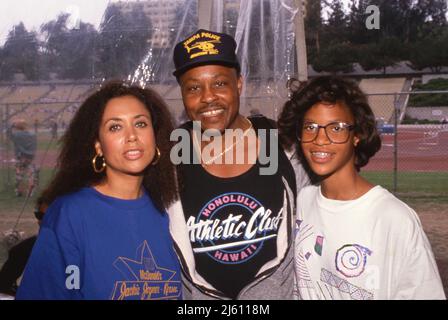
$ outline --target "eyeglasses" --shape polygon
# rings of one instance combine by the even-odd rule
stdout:
[[[299,128],[298,136],[298,140],[303,143],[307,143],[312,142],[317,138],[320,128],[323,128],[328,139],[331,143],[338,144],[342,144],[347,142],[350,136],[350,131],[354,129],[356,126],[341,122],[333,122],[323,126],[310,122],[305,122],[301,128]]]
[[[39,210],[35,210],[34,213],[35,218],[38,220],[42,220],[45,213],[46,212],[43,212]]]

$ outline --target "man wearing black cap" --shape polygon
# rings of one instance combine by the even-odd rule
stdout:
[[[239,113],[240,99],[243,83],[240,71],[240,65],[236,56],[236,42],[230,35],[205,30],[199,30],[176,46],[174,52],[175,75],[180,87],[186,113],[191,120],[180,127],[188,131],[191,153],[188,158],[192,161],[180,164],[179,171],[182,181],[180,200],[167,209],[170,216],[171,230],[176,250],[180,258],[187,282],[184,291],[184,299],[230,298],[235,299],[291,299],[293,288],[293,266],[291,246],[297,189],[308,183],[308,179],[301,165],[277,146],[277,134],[263,134],[268,131],[275,133],[273,121],[259,116],[248,119]],[[263,174],[266,163],[261,160],[266,152],[276,161],[274,172]],[[228,140],[228,131],[241,133]],[[255,154],[255,161],[250,161],[251,151]],[[234,161],[243,154],[244,161]],[[200,124],[199,135],[195,129]]]

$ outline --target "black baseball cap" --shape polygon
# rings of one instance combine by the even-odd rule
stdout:
[[[203,29],[200,29],[184,40],[180,42],[175,46],[173,56],[174,64],[176,69],[173,73],[177,78],[191,68],[203,65],[217,64],[235,68],[240,73],[240,66],[236,54],[236,43],[233,37],[227,34],[215,32]]]

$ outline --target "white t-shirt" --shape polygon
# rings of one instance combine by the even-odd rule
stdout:
[[[320,186],[309,186],[302,189],[298,197],[298,206],[295,236],[295,296],[299,299],[353,299],[357,300],[378,299],[445,299],[442,284],[430,245],[415,211],[380,186],[376,186],[358,199],[349,201],[330,200],[322,195]]]

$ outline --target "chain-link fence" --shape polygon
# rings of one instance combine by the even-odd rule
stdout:
[[[50,171],[54,166],[58,151],[57,141],[65,130],[79,106],[97,84],[51,84],[23,85],[15,84],[0,86],[0,179],[1,183],[0,187],[3,193],[13,189],[16,195],[25,195],[29,192],[36,193],[41,182],[34,185],[34,190],[26,190],[26,186],[18,185],[16,177],[20,169],[26,175],[26,168],[22,168],[16,153],[17,149],[28,156],[36,172],[36,182],[41,180],[39,175],[42,171]],[[27,178],[23,177],[23,184],[27,184]]]
[[[432,97],[436,94],[448,100],[448,91],[402,92],[394,94],[370,94],[368,98],[376,117],[382,140],[382,148],[361,172],[372,183],[379,184],[394,192],[408,203],[413,199],[419,199],[410,206],[418,205],[426,227],[434,248],[442,277],[446,278],[448,274],[448,265],[444,259],[445,255],[446,231],[440,221],[441,216],[432,216],[434,209],[446,214],[448,197],[448,106],[432,106],[423,102],[424,107],[414,105],[412,98]],[[81,103],[90,92],[100,85],[96,84],[71,84],[70,92],[76,92],[70,99],[60,93],[68,89],[66,84],[51,84],[51,93],[40,94],[49,88],[21,88],[20,85],[0,86],[0,230],[11,243],[15,243],[22,237],[37,233],[38,226],[32,214],[36,197],[51,180],[59,151],[58,141]],[[25,120],[27,130],[36,136],[37,146],[33,163],[35,167],[36,182],[31,193],[17,196],[16,191],[17,165],[13,142],[7,136],[7,130],[18,120]],[[241,98],[241,113],[245,115],[260,113],[274,119],[278,116],[286,99],[282,95],[276,94],[251,92]],[[179,123],[186,120],[182,102],[177,84],[170,86],[154,86],[170,107],[175,121]],[[0,262],[6,260],[6,250],[1,250],[0,255]],[[23,179],[22,184],[26,186],[30,179]]]
[[[432,106],[424,101],[429,103],[436,96],[448,102],[448,91],[420,91],[418,92],[403,92],[392,94],[372,94],[368,95],[369,102],[375,114],[379,131],[382,139],[382,148],[371,160],[369,164],[363,169],[364,175],[377,182],[387,187],[392,191],[401,193],[434,195],[445,194],[448,186],[448,106]]]
[[[382,148],[370,161],[368,165],[362,169],[362,174],[371,181],[381,185],[393,192],[412,197],[416,195],[435,197],[441,196],[446,198],[448,194],[448,91],[419,91],[415,92],[381,93],[368,94],[369,103],[375,115],[382,142]],[[285,101],[283,93],[264,97],[253,95],[245,97],[242,101],[241,109],[243,114],[251,114],[251,111],[255,110],[271,118],[276,119]],[[431,105],[435,100],[440,105],[440,101],[447,101],[446,106],[438,106]]]
[[[417,191],[431,191],[431,185],[435,185],[435,190],[448,187],[448,116],[448,106],[413,106],[413,101],[423,101],[437,95],[448,99],[448,91],[424,91],[420,92],[380,93],[368,95],[369,102],[375,114],[382,139],[382,148],[363,170],[363,174],[396,192]],[[4,99],[0,103],[0,162],[1,190],[13,189],[15,182],[15,173],[17,165],[12,141],[7,137],[7,130],[17,120],[26,120],[27,130],[37,136],[37,147],[34,163],[39,175],[40,189],[50,177],[55,164],[58,152],[58,138],[64,131],[81,102],[98,84],[72,84],[71,90],[77,92],[75,97],[54,101],[37,98],[32,102],[32,94],[28,93],[28,98],[20,101],[10,98],[11,102]],[[248,95],[241,98],[241,113],[245,115],[260,113],[276,120],[285,100],[282,96],[265,94],[260,96]],[[178,88],[156,87],[160,94],[164,96],[171,109],[175,123],[179,123],[186,120],[182,102]],[[53,86],[53,90],[67,90],[67,85]],[[22,89],[20,96],[26,95]],[[28,91],[36,88],[27,88]]]

